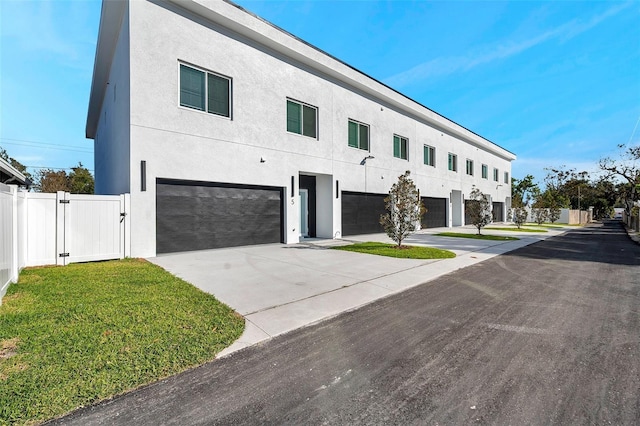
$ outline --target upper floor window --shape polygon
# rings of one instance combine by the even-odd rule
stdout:
[[[488,179],[488,166],[486,164],[482,164],[482,176],[480,176],[484,179]]]
[[[457,172],[457,155],[450,153],[448,153],[448,170],[452,171]]]
[[[310,137],[317,138],[317,108],[313,106],[287,99],[287,131]]]
[[[211,72],[200,70],[180,63],[180,105],[186,107],[191,108],[226,117],[231,117],[231,79]]]
[[[508,172],[504,172],[504,182],[505,184],[509,184],[509,174]]]
[[[364,150],[369,150],[369,126],[365,124],[358,122],[354,120],[348,120],[348,146]]]
[[[467,159],[466,162],[466,174],[472,176],[474,175],[474,164],[473,160]]]
[[[393,157],[408,160],[408,139],[400,136],[394,135],[393,142]]]
[[[424,164],[427,165],[435,167],[435,147],[430,146],[428,145],[424,145]]]
[[[496,168],[494,168],[493,171],[493,180],[497,182],[499,181],[499,170]]]

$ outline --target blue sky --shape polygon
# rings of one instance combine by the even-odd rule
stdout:
[[[640,143],[640,128],[633,133],[640,117],[640,2],[557,1],[553,2],[415,1],[267,1],[239,0],[241,6],[516,154],[519,159],[513,163],[513,176],[519,178],[531,172],[540,182],[545,174],[544,168],[562,165],[596,173],[598,158],[616,153],[617,143]],[[83,138],[100,11],[100,1],[32,1],[0,0],[1,61],[0,84],[0,145],[21,162],[29,166],[70,167],[80,162],[93,169],[92,141]]]

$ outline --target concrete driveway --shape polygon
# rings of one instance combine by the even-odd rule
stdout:
[[[236,343],[219,354],[223,356],[245,347],[275,336],[361,306],[394,293],[422,284],[453,271],[564,232],[566,229],[555,229],[545,233],[527,233],[484,230],[483,233],[516,235],[520,240],[507,242],[444,237],[436,237],[435,233],[452,230],[445,228],[420,231],[406,240],[406,244],[431,246],[451,250],[458,256],[454,259],[432,260],[399,259],[333,250],[328,247],[359,241],[390,241],[384,233],[351,237],[346,240],[310,240],[294,245],[275,244],[179,253],[158,256],[149,260],[203,290],[214,295],[246,318],[246,330]],[[475,233],[475,228],[455,228],[455,232]]]

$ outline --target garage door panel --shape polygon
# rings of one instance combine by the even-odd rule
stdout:
[[[157,212],[156,216],[157,232],[156,251],[163,253],[282,242],[282,188],[206,183],[188,183],[172,181],[166,182],[159,180],[157,184]]]
[[[386,194],[368,194],[342,191],[342,236],[385,232],[379,221],[381,215],[386,213],[384,201]]]
[[[447,199],[445,198],[422,197],[422,201],[427,211],[422,219],[422,227],[424,228],[447,227]]]

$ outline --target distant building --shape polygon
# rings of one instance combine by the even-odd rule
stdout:
[[[464,225],[466,198],[474,185],[492,198],[495,220],[503,220],[510,205],[511,163],[517,156],[283,30],[229,2],[196,0],[108,1],[103,3],[86,129],[87,137],[95,140],[96,194],[131,193],[131,255],[148,257],[160,253],[275,242],[294,243],[304,236],[330,238],[383,231],[378,222],[389,187],[408,169],[428,209],[423,226],[430,227]]]

